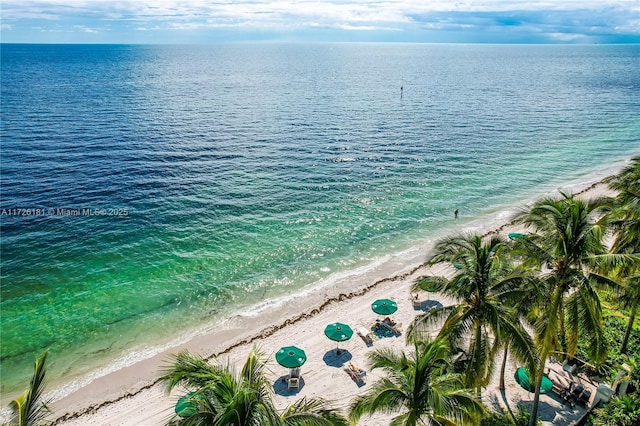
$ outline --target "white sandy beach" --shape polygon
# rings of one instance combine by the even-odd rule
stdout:
[[[336,406],[346,408],[354,396],[365,391],[379,376],[379,371],[369,371],[366,354],[375,348],[391,347],[399,351],[405,348],[405,336],[377,338],[370,347],[355,333],[351,339],[340,344],[342,355],[337,358],[335,350],[336,344],[325,337],[323,330],[327,324],[338,321],[351,325],[354,330],[360,327],[369,328],[378,316],[371,309],[371,303],[378,298],[389,298],[398,302],[398,310],[392,317],[405,330],[416,314],[422,312],[412,307],[410,288],[417,277],[434,272],[418,265],[426,258],[429,247],[425,247],[417,258],[406,260],[404,274],[391,276],[377,270],[377,276],[349,277],[353,279],[352,295],[342,287],[325,289],[321,297],[311,295],[307,298],[295,299],[255,318],[251,317],[237,317],[182,346],[98,379],[67,396],[51,404],[57,424],[68,426],[77,425],[161,425],[172,415],[175,402],[182,394],[165,395],[163,385],[156,383],[160,368],[168,363],[168,354],[177,352],[185,348],[206,357],[219,353],[219,359],[240,367],[252,345],[257,344],[269,359],[269,369],[277,405],[281,409],[302,397],[321,397],[334,401]],[[274,356],[279,347],[295,345],[305,350],[308,358],[302,369],[302,381],[299,391],[291,393],[280,379],[289,371],[278,365]],[[498,374],[483,394],[486,401],[496,400],[514,409],[518,401],[531,404],[534,395],[522,389],[512,377],[517,366],[510,363],[506,375],[506,389],[503,396],[498,389]],[[569,408],[555,394],[541,395],[539,416],[545,424],[562,425],[580,417],[585,411],[581,407]],[[367,370],[366,384],[359,387],[341,367],[349,361]],[[436,294],[419,293],[419,297],[424,308],[433,303],[450,304],[454,302]],[[604,184],[597,184],[583,191],[581,196],[593,197],[610,193]],[[387,425],[390,417],[362,418],[361,425]],[[503,223],[497,231],[504,235],[519,229]],[[496,229],[495,220],[491,226]]]

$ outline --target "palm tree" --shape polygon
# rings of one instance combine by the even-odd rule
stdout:
[[[603,255],[601,258],[614,257],[614,259],[597,266],[596,282],[600,285],[610,288],[617,293],[619,303],[625,308],[629,309],[630,313],[620,351],[622,354],[626,353],[629,339],[640,303],[640,214],[628,212],[630,206],[615,207],[609,214],[609,218],[612,222],[615,238],[607,255]]]
[[[50,423],[45,418],[50,411],[45,402],[41,401],[42,396],[46,382],[46,361],[49,351],[45,351],[42,355],[35,360],[34,370],[34,374],[30,382],[30,387],[26,390],[17,398],[10,403],[10,406],[13,411],[13,417],[11,423],[20,426],[39,426]]]
[[[477,424],[484,413],[484,407],[478,398],[469,390],[464,388],[462,376],[451,372],[449,359],[450,351],[446,338],[441,337],[429,342],[414,341],[414,352],[408,355],[404,352],[398,354],[389,349],[379,349],[368,354],[372,364],[371,369],[382,368],[387,376],[374,383],[368,392],[355,398],[351,405],[350,418],[355,424],[364,414],[373,414],[377,412],[399,413],[390,424],[395,426]]]
[[[462,339],[469,338],[469,343],[464,364],[467,387],[476,389],[478,393],[488,384],[494,368],[496,353],[500,347],[509,348],[515,357],[533,371],[537,361],[533,340],[523,326],[514,306],[535,296],[535,287],[530,286],[527,277],[514,271],[504,256],[509,248],[507,242],[498,237],[492,237],[486,242],[479,236],[457,236],[440,241],[436,246],[436,254],[427,264],[451,263],[459,270],[451,279],[444,277],[424,277],[415,284],[414,289],[438,290],[457,300],[457,304],[434,309],[416,317],[408,330],[408,338],[417,338],[433,325],[445,321],[441,331],[448,336],[452,345],[459,346]]]
[[[611,283],[615,283],[614,288],[618,294],[621,305],[630,310],[629,317],[620,350],[620,354],[626,354],[628,349],[628,344],[631,333],[638,309],[640,306],[640,267],[636,264],[630,267],[618,267],[613,269],[607,276]]]
[[[265,361],[261,352],[255,346],[251,351],[240,373],[236,373],[231,366],[219,363],[211,364],[203,358],[185,351],[173,356],[173,363],[166,369],[160,380],[166,383],[168,393],[178,384],[191,391],[189,401],[197,409],[196,413],[182,420],[180,425],[219,425],[254,426],[270,425],[274,426],[295,425],[317,426],[348,425],[347,419],[329,406],[327,401],[318,398],[309,400],[303,398],[279,413],[273,403],[270,384],[265,374]],[[176,419],[175,415],[168,421],[169,425]]]
[[[609,216],[610,224],[614,231],[615,238],[611,246],[610,252],[620,254],[633,254],[638,255],[640,251],[640,157],[636,157],[620,174],[607,179],[609,186],[617,192],[617,196],[611,201]],[[604,271],[615,283],[614,287],[619,293],[623,306],[630,309],[630,315],[621,348],[621,353],[626,353],[629,338],[640,301],[640,268],[636,265],[617,265],[608,271]]]
[[[564,351],[570,358],[577,351],[578,337],[583,337],[586,342],[586,351],[595,363],[603,362],[606,357],[607,349],[603,333],[603,323],[600,301],[594,287],[594,277],[591,273],[596,258],[606,252],[603,242],[606,224],[595,216],[604,200],[583,201],[562,193],[562,199],[545,199],[536,203],[529,212],[520,217],[520,221],[535,231],[526,238],[517,240],[526,254],[523,263],[540,271],[541,289],[546,292],[545,303],[534,325],[540,358],[539,365],[535,371],[536,387],[530,425],[535,425],[544,366],[550,353],[558,348],[558,335]]]
[[[640,156],[631,159],[630,165],[626,167],[617,175],[611,176],[605,180],[609,185],[610,187],[618,192],[617,198],[621,204],[630,204],[636,209],[640,204]]]

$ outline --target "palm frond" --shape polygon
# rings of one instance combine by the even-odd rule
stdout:
[[[403,352],[399,354],[392,351],[379,350],[373,357],[375,361],[373,368],[384,368],[386,376],[374,383],[366,393],[355,398],[350,408],[349,417],[354,423],[364,415],[378,412],[399,414],[392,420],[392,424],[438,424],[436,419],[446,419],[453,422],[458,418],[474,417],[475,409],[481,409],[482,405],[472,393],[462,390],[463,385],[460,374],[449,373],[450,364],[448,360],[450,355],[449,346],[444,335],[432,341],[414,341],[414,351],[409,356]]]
[[[365,414],[373,414],[377,412],[387,413],[393,413],[402,410],[407,404],[407,395],[403,389],[398,387],[394,382],[386,378],[382,378],[373,384],[369,391],[364,394],[358,396],[351,402],[349,413],[349,419],[355,423]]]
[[[31,426],[47,424],[46,417],[50,412],[46,402],[42,401],[42,396],[46,383],[46,362],[48,355],[48,351],[46,351],[36,359],[34,365],[34,373],[30,381],[30,387],[26,390],[17,398],[10,403],[10,407],[12,408],[14,421],[20,426]]]
[[[349,420],[333,408],[327,400],[321,398],[309,399],[303,397],[287,408],[281,415],[284,425],[289,426],[345,426],[349,425]]]
[[[441,329],[442,325],[448,316],[449,316],[456,310],[455,306],[441,306],[443,307],[432,308],[423,314],[416,315],[410,324],[407,329],[407,342],[414,340],[419,340],[429,335],[434,330]]]
[[[442,291],[448,281],[445,277],[439,276],[423,276],[416,280],[416,281],[412,286],[411,291],[414,292],[421,290],[429,292],[437,292]]]
[[[180,425],[191,426],[207,425],[222,426],[232,425],[243,426],[267,426],[298,425],[312,426],[319,425],[347,425],[347,419],[321,399],[304,399],[285,409],[281,415],[274,406],[272,387],[266,376],[266,360],[258,347],[254,346],[249,353],[241,370],[237,372],[229,363],[223,364],[215,360],[213,364],[199,356],[184,351],[171,356],[172,364],[165,368],[161,380],[167,383],[168,391],[180,384],[191,391],[190,402],[198,408],[196,413],[180,421]],[[173,422],[178,416],[173,416],[169,422]]]
[[[539,360],[538,354],[532,337],[524,328],[520,322],[510,323],[512,322],[505,322],[500,325],[502,334],[503,333],[510,336],[506,343],[512,356],[521,363],[526,366],[529,371],[534,372],[538,364]]]
[[[577,349],[578,338],[581,334],[584,338],[587,353],[595,364],[599,364],[605,361],[607,353],[606,339],[604,338],[603,325],[603,321],[599,299],[595,290],[591,287],[586,285],[581,287],[567,298],[566,305],[568,320],[568,338],[569,344],[568,351],[571,357],[576,353]]]
[[[199,388],[216,379],[223,373],[220,368],[211,364],[205,359],[198,355],[194,355],[185,350],[175,354],[169,355],[169,364],[161,369],[161,375],[160,380],[166,383],[166,392],[170,393],[175,386],[180,385],[189,388]]]

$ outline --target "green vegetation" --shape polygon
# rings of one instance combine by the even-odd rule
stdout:
[[[450,348],[445,338],[440,336],[433,341],[414,341],[414,351],[408,355],[404,352],[399,354],[387,349],[379,349],[368,354],[372,363],[371,369],[382,368],[387,376],[374,383],[370,390],[363,395],[356,397],[351,406],[350,417],[355,423],[363,414],[373,414],[377,412],[400,413],[391,421],[395,426],[436,425],[476,425],[484,414],[483,405],[477,397],[464,386],[463,377],[452,372],[450,361]]]
[[[605,363],[596,368],[586,365],[581,367],[588,376],[599,376],[607,383],[612,383],[615,379],[622,364],[626,363],[631,364],[640,365],[640,351],[636,350],[628,354],[622,354],[619,349],[619,344],[623,339],[626,327],[626,320],[618,315],[612,315],[605,312],[604,317],[604,334],[607,345],[610,349]],[[633,348],[640,348],[640,327],[636,327],[631,331],[629,339],[629,346]],[[580,348],[575,356],[579,359],[587,359],[587,355]]]
[[[519,406],[518,411],[512,415],[501,409],[495,412],[490,413],[487,417],[481,420],[479,426],[526,426],[529,424],[531,415],[529,411],[525,407]],[[538,420],[536,426],[542,426],[542,421]]]
[[[640,331],[634,322],[640,299],[640,156],[619,176],[610,179],[610,185],[620,194],[614,199],[582,200],[563,193],[561,198],[540,200],[518,220],[532,231],[525,237],[508,242],[497,237],[463,236],[443,239],[436,246],[436,253],[426,264],[449,264],[456,272],[452,278],[439,276],[423,277],[415,283],[414,290],[440,291],[457,301],[454,305],[432,309],[414,319],[406,335],[414,350],[398,353],[380,348],[369,353],[372,369],[383,369],[384,377],[373,384],[369,390],[352,401],[348,419],[355,423],[363,416],[378,413],[396,414],[391,425],[433,425],[534,426],[541,423],[537,416],[544,367],[549,355],[560,353],[569,358],[584,360],[583,368],[611,383],[625,363],[631,367],[629,392],[637,392],[640,385]],[[198,409],[194,415],[182,420],[180,424],[295,425],[314,425],[347,424],[348,420],[321,400],[301,400],[280,413],[275,410],[263,372],[264,364],[259,353],[253,350],[240,374],[235,374],[228,366],[214,365],[187,353],[177,354],[173,365],[162,378],[168,385],[168,391],[178,384],[193,392],[191,401]],[[501,349],[503,353],[501,387],[504,388],[504,370],[508,352],[534,375],[536,387],[532,412],[520,407],[518,413],[487,412],[479,400],[482,388],[486,387],[493,372],[496,355]],[[617,397],[590,416],[592,425],[631,425],[640,422],[640,398],[636,393],[626,397]],[[440,327],[440,334],[433,342],[427,337],[434,327]],[[533,331],[532,337],[523,325],[528,324]]]
[[[615,238],[611,247],[611,252],[629,256],[638,255],[640,251],[640,157],[632,159],[632,164],[624,169],[622,173],[608,180],[611,187],[618,192],[618,196],[609,203],[610,210],[609,215],[610,226],[614,231]],[[605,272],[614,282],[614,287],[620,298],[622,307],[630,309],[627,325],[621,348],[622,354],[627,352],[630,334],[634,324],[637,310],[640,305],[640,267],[637,262],[628,262],[616,265]]]
[[[10,424],[20,426],[40,426],[48,424],[46,417],[50,412],[45,402],[42,401],[42,396],[46,383],[46,360],[49,352],[44,352],[40,357],[36,359],[34,367],[34,374],[30,382],[30,387],[26,390],[17,398],[11,402],[10,406],[13,412],[13,416]]]
[[[592,426],[635,426],[640,424],[640,394],[635,393],[623,396],[614,397],[611,401],[602,408],[596,410],[594,415],[591,419]]]
[[[582,367],[588,375],[599,375],[607,383],[614,382],[624,363],[629,367],[627,395],[614,397],[610,402],[592,413],[587,421],[594,426],[628,426],[640,424],[640,327],[635,320],[640,301],[640,156],[618,176],[609,179],[610,186],[618,192],[617,198],[585,201],[563,194],[561,199],[542,199],[518,219],[533,232],[510,243],[497,237],[466,236],[447,238],[436,244],[436,253],[426,264],[446,263],[456,269],[452,279],[440,276],[421,277],[412,290],[440,291],[458,302],[450,306],[436,308],[416,317],[408,329],[407,338],[413,349],[407,353],[381,349],[370,352],[371,369],[382,369],[386,375],[350,403],[349,420],[324,399],[301,399],[280,412],[274,406],[271,386],[265,374],[266,362],[261,352],[254,346],[240,372],[231,367],[184,352],[174,355],[161,378],[170,393],[177,385],[188,391],[184,398],[192,411],[184,419],[175,414],[166,424],[197,425],[341,426],[379,412],[397,413],[391,425],[429,425],[534,426],[540,424],[537,415],[543,370],[548,357],[556,353],[584,361]],[[521,406],[515,415],[502,409],[488,413],[479,398],[482,388],[486,387],[494,369],[494,361],[499,350],[504,350],[500,388],[504,388],[504,368],[508,351],[535,376],[536,390],[531,414]],[[14,414],[10,424],[21,426],[46,425],[49,409],[41,399],[45,384],[47,351],[36,360],[30,387],[10,404]],[[427,337],[434,326],[441,330],[434,341]],[[533,337],[528,334],[523,324],[529,324],[534,330]]]
[[[532,340],[519,318],[520,314],[516,306],[536,295],[536,287],[529,285],[530,281],[515,271],[506,260],[509,248],[505,240],[495,237],[486,242],[479,236],[447,238],[436,245],[436,254],[427,264],[432,265],[444,262],[459,266],[456,275],[450,280],[444,277],[426,277],[418,281],[413,290],[430,289],[439,285],[441,292],[460,302],[454,305],[433,309],[415,318],[408,332],[409,338],[418,339],[434,325],[444,322],[440,333],[448,337],[455,351],[463,354],[463,366],[466,386],[479,392],[489,383],[493,371],[497,350],[501,347],[508,348],[514,357],[534,372],[537,359]],[[464,340],[470,341],[467,348],[460,347]]]
[[[242,370],[238,373],[230,366],[219,363],[211,364],[205,359],[184,351],[174,356],[172,364],[166,368],[160,380],[167,384],[167,393],[179,385],[191,391],[188,398],[190,404],[195,408],[195,413],[179,421],[182,426],[199,425],[222,426],[226,425],[247,426],[330,426],[349,425],[348,421],[334,409],[323,399],[301,399],[280,413],[276,410],[272,399],[271,386],[265,374],[265,361],[262,353],[255,346],[248,356]],[[175,414],[167,424],[171,425],[179,417]]]
[[[603,200],[583,201],[564,194],[562,199],[545,199],[538,202],[519,221],[535,231],[526,238],[516,240],[517,249],[523,254],[522,265],[538,278],[544,301],[534,322],[534,331],[536,346],[539,352],[539,366],[535,370],[535,392],[530,425],[534,426],[537,415],[541,383],[545,364],[550,354],[557,351],[565,353],[570,357],[574,356],[578,348],[578,337],[582,338],[589,357],[599,364],[606,359],[607,349],[603,335],[601,305],[590,272],[594,257],[605,253],[603,238],[605,232],[604,223],[593,218],[603,204]]]

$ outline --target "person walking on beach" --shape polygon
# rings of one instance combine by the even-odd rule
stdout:
[[[454,219],[457,219],[458,218],[459,210],[456,208],[454,212]]]

